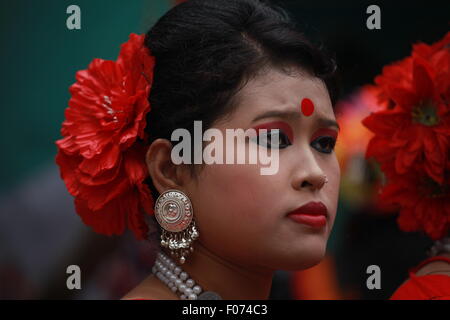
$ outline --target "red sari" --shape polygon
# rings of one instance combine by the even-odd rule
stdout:
[[[436,256],[425,260],[417,266],[409,271],[409,279],[397,289],[391,297],[390,300],[450,300],[450,276],[442,274],[438,274],[418,276],[415,273],[426,264],[435,261],[443,261],[450,264],[450,258]]]

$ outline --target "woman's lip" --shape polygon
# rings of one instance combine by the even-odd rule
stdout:
[[[294,221],[298,223],[305,224],[314,227],[318,228],[323,227],[326,225],[326,217],[323,215],[319,215],[299,214],[290,214],[288,217],[292,219]]]
[[[288,215],[295,214],[299,214],[318,215],[322,215],[327,216],[327,207],[321,202],[313,202],[311,201],[300,207],[288,213]]]
[[[313,227],[322,227],[326,225],[327,221],[327,207],[321,202],[308,202],[308,203],[288,213],[288,217],[296,222],[309,225]]]

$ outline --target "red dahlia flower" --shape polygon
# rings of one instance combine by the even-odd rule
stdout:
[[[446,184],[440,185],[423,172],[414,174],[408,174],[391,178],[388,184],[384,187],[379,199],[385,204],[397,205],[399,209],[399,215],[397,221],[400,229],[407,232],[423,230],[431,239],[437,240],[445,236],[450,228],[450,170],[446,170]]]
[[[403,231],[414,231],[423,230],[434,240],[445,236],[450,228],[450,113],[450,32],[440,41],[434,45],[416,44],[410,57],[383,68],[383,73],[375,78],[375,86],[369,87],[377,94],[380,110],[372,113],[361,122],[374,133],[367,147],[366,158],[375,157],[387,179],[379,198],[383,206],[395,205],[400,211],[398,223]]]
[[[144,220],[144,210],[150,215],[153,211],[153,203],[148,186],[143,181],[149,176],[144,162],[146,150],[145,143],[147,138],[144,131],[146,124],[146,116],[150,109],[148,98],[153,77],[154,58],[144,46],[144,36],[131,34],[128,41],[122,45],[117,62],[98,59],[93,59],[87,70],[77,71],[76,76],[77,82],[70,87],[71,98],[68,107],[65,111],[65,119],[62,125],[61,133],[64,137],[56,142],[58,149],[56,161],[60,168],[60,173],[69,191],[75,198],[76,210],[86,224],[92,226],[96,232],[109,235],[122,233],[127,225],[138,239],[144,239],[148,230]]]
[[[387,105],[386,109],[373,113],[363,120],[363,124],[375,134],[368,146],[366,157],[374,156],[381,164],[389,161],[393,161],[396,174],[403,174],[409,171],[417,163],[424,167],[428,175],[440,184],[444,183],[443,176],[444,167],[449,156],[450,145],[450,49],[448,45],[450,41],[450,32],[446,37],[447,45],[441,41],[439,46],[415,45],[417,52],[411,57],[383,68],[383,74],[375,78],[376,88],[379,92],[379,102]]]

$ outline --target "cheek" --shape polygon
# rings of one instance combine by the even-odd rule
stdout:
[[[330,211],[332,214],[333,221],[334,221],[336,214],[338,204],[340,185],[340,166],[338,161],[336,157],[334,157],[334,160],[327,163],[324,168],[324,171],[328,178],[329,182],[325,186],[324,192],[326,193],[329,203],[330,207]]]
[[[334,196],[337,200],[339,194],[340,180],[340,174],[341,168],[340,170],[340,165],[336,157],[335,158],[331,166],[330,173],[330,185],[332,188],[334,192]]]
[[[214,206],[219,211],[223,210],[228,211],[228,215],[230,219],[243,218],[250,218],[261,217],[261,215],[248,209],[252,207],[265,205],[271,203],[271,197],[277,188],[270,176],[263,176],[259,174],[259,166],[253,165],[213,165],[207,168],[200,187],[207,196],[204,202],[209,204],[209,206]]]
[[[193,196],[195,205],[194,212],[199,229],[201,240],[211,249],[220,251],[227,256],[236,255],[236,246],[241,248],[245,247],[251,250],[260,239],[274,223],[277,202],[273,200],[274,196],[280,192],[280,186],[278,186],[276,176],[261,176],[258,165],[209,165],[204,168],[198,179],[198,186]],[[238,250],[242,252],[249,252],[246,250]]]

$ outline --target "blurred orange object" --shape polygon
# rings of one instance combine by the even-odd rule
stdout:
[[[292,279],[292,288],[293,298],[296,300],[339,300],[344,298],[339,288],[336,276],[334,261],[331,256],[326,256],[322,261],[322,262],[315,266],[306,270],[294,272]]]

